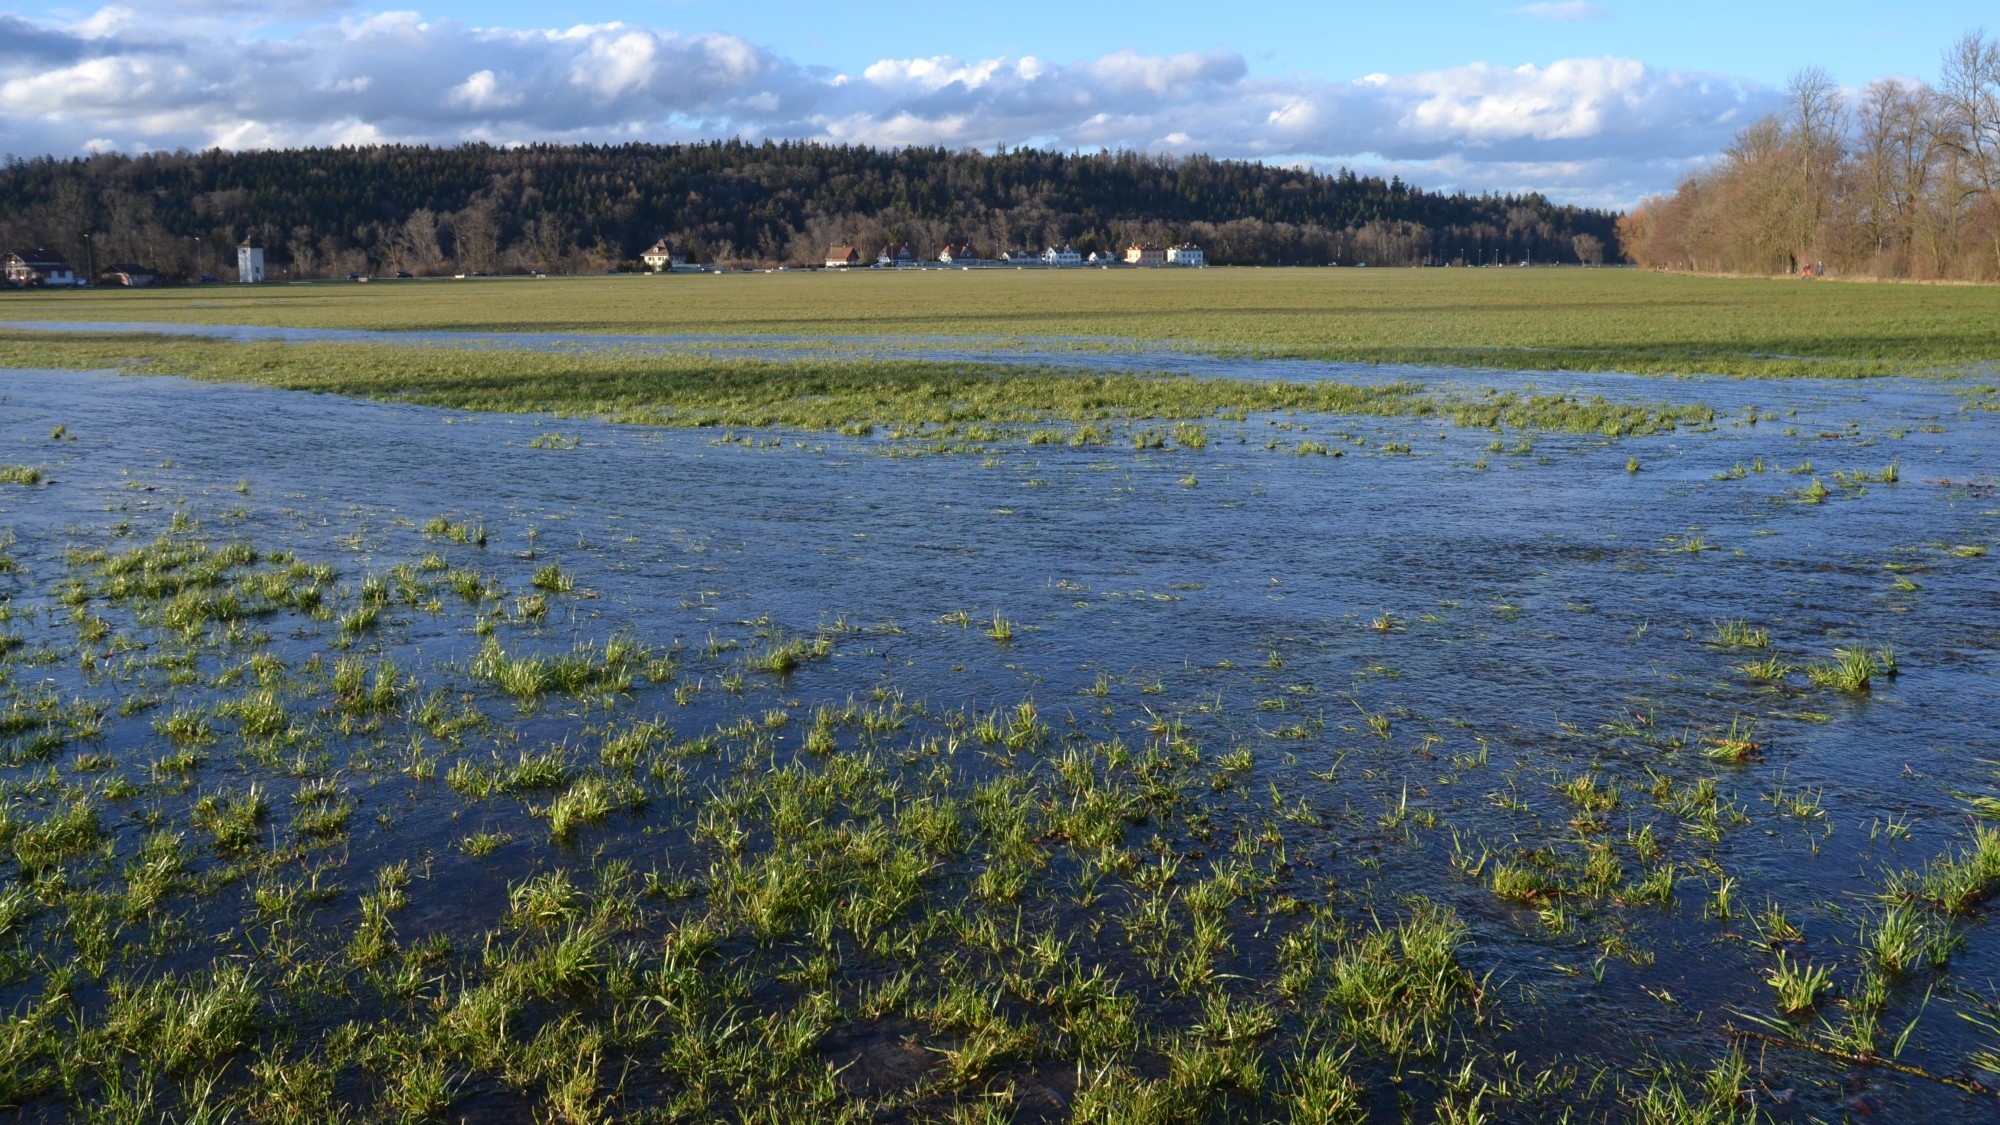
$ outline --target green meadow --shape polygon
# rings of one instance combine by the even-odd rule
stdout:
[[[1705,278],[1626,270],[1215,269],[1204,271],[937,271],[438,280],[4,295],[0,320],[107,320],[368,329],[846,337],[951,336],[994,338],[1063,338],[1069,347],[1157,347],[1357,362],[1760,376],[1862,376],[1960,369],[2000,356],[2000,289]]]

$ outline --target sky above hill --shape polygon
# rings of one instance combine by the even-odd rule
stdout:
[[[0,150],[16,154],[374,142],[676,141],[721,136],[965,147],[1123,148],[1248,158],[1399,175],[1426,188],[1541,192],[1565,201],[1621,207],[1672,184],[1725,148],[1735,131],[1774,107],[1789,73],[1815,63],[1855,90],[1876,77],[1934,78],[1942,49],[1993,13],[1990,4],[1574,0],[1528,3],[1233,0],[1086,3],[1016,0],[992,8],[890,0],[849,2],[678,0],[403,0],[131,0],[102,8],[31,2],[0,7]]]

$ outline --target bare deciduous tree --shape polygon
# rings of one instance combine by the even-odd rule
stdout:
[[[1620,224],[1622,248],[1633,260],[1648,265],[1763,273],[1824,261],[1849,270],[1886,275],[1993,277],[2000,273],[2000,43],[1977,31],[1962,38],[1946,53],[1939,88],[1894,79],[1875,82],[1851,100],[1824,70],[1807,67],[1790,80],[1784,112],[1745,128],[1715,167],[1690,177],[1672,196],[1649,200]]]
[[[436,273],[444,260],[439,240],[439,226],[436,214],[428,209],[420,208],[407,216],[401,228],[399,240],[404,265],[418,274]]]
[[[1830,74],[1815,65],[1796,72],[1788,82],[1787,95],[1790,102],[1783,141],[1795,170],[1796,181],[1790,189],[1790,238],[1798,258],[1819,258],[1824,234],[1823,227],[1834,198],[1836,174],[1844,155],[1847,118],[1843,93]]]
[[[498,251],[499,232],[491,210],[484,206],[473,206],[458,211],[450,221],[454,238],[457,264],[461,270],[471,272],[486,272],[494,267]]]

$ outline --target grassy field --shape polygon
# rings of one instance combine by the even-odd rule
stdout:
[[[1141,374],[1087,374],[1061,369],[896,360],[805,357],[794,360],[607,352],[486,351],[354,344],[234,343],[167,336],[78,335],[0,337],[0,368],[123,369],[461,409],[601,418],[642,425],[772,427],[862,435],[884,430],[940,448],[962,448],[1005,435],[1045,444],[1092,445],[1130,438],[1144,446],[1166,440],[1145,425],[1275,412],[1440,418],[1459,426],[1514,428],[1621,436],[1652,433],[1711,422],[1714,410],[1698,404],[1620,403],[1558,395],[1495,391],[1479,394],[1429,390],[1415,382],[1262,381]]]
[[[0,325],[9,320],[118,320],[373,329],[850,336],[941,335],[1084,338],[1078,346],[1124,344],[1369,362],[1756,376],[1859,376],[1956,370],[2000,359],[2000,288],[1844,284],[1674,276],[1627,270],[1451,270],[1220,269],[1205,271],[950,272],[506,279],[15,294],[0,299]]]

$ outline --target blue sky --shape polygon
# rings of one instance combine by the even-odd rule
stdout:
[[[565,20],[657,22],[684,30],[736,33],[804,61],[857,70],[882,57],[1032,55],[1060,59],[1129,47],[1148,53],[1170,53],[1222,46],[1244,54],[1254,68],[1338,78],[1370,73],[1415,71],[1478,61],[1507,65],[1606,54],[1634,57],[1661,67],[1718,71],[1779,85],[1798,66],[1815,62],[1856,85],[1887,74],[1932,75],[1944,44],[1985,22],[2000,32],[2000,8],[1990,3],[1769,2],[1701,0],[1643,3],[1600,0],[1567,19],[1536,17],[1507,2],[1305,3],[1294,0],[1163,0],[1157,3],[1012,0],[991,10],[985,6],[869,0],[857,3],[575,0],[563,5]],[[515,0],[481,3],[416,4],[428,13],[522,26],[545,22],[548,5]]]
[[[1306,3],[1254,0],[1087,3],[1013,0],[994,9],[933,3],[676,0],[568,0],[560,6],[511,0],[135,0],[95,6],[0,2],[0,149],[18,154],[392,141],[683,140],[727,134],[890,145],[1122,147],[1396,173],[1427,187],[1545,193],[1560,199],[1622,207],[1714,159],[1738,129],[1774,107],[1785,77],[1804,64],[1822,65],[1853,90],[1878,77],[1933,78],[1942,49],[1994,13],[1989,4],[1759,3],[1550,0],[1539,3]]]

